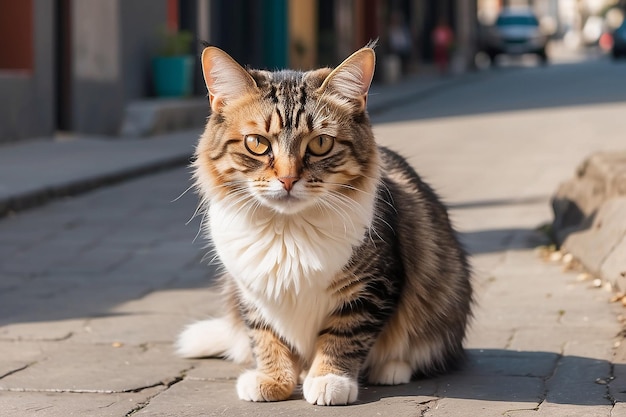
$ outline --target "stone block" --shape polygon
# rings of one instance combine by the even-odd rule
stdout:
[[[600,272],[602,277],[608,280],[622,292],[626,292],[626,233],[622,239],[612,250],[601,265]],[[626,211],[624,215],[626,218]]]
[[[120,133],[121,137],[141,137],[157,135],[177,130],[203,126],[206,122],[209,112],[209,104],[207,98],[191,98],[175,99],[149,99],[132,102],[127,105]]]
[[[553,228],[554,237],[560,245],[570,233],[589,227],[594,215],[605,202],[609,199],[626,195],[626,151],[619,152],[599,152],[590,156],[578,167],[575,177],[561,184],[552,198],[552,203],[554,215]]]
[[[575,178],[562,183],[555,194],[552,199],[552,206],[554,214],[554,218],[552,226],[554,238],[560,245],[569,234],[587,227],[589,222],[592,218],[593,214],[605,199],[604,188],[600,182],[594,179],[580,178]]]
[[[626,234],[626,197],[609,199],[601,207],[595,216],[593,223],[590,228],[582,231],[570,234],[565,240],[563,244],[563,250],[572,253],[584,266],[588,270],[593,274],[601,276],[601,268],[604,262],[623,239]],[[626,258],[623,258],[624,265],[626,265]]]

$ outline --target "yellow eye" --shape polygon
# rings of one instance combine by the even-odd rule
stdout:
[[[258,135],[246,135],[244,139],[244,143],[247,150],[254,155],[260,156],[268,153],[271,149],[271,145],[268,139],[262,136]]]
[[[333,147],[334,143],[334,138],[330,136],[326,135],[320,135],[311,140],[308,144],[307,148],[310,153],[316,156],[323,156],[329,153]]]

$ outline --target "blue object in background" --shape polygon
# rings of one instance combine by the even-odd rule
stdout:
[[[153,79],[155,94],[159,97],[185,97],[192,94],[194,57],[189,55],[156,57],[152,61],[153,69]]]

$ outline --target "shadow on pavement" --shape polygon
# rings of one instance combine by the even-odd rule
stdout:
[[[419,379],[405,385],[393,386],[367,386],[361,390],[359,402],[366,403],[377,402],[389,397],[420,397],[425,397],[423,403],[439,398],[450,398],[537,404],[545,400],[551,403],[579,405],[612,405],[608,397],[613,374],[619,374],[625,370],[611,368],[626,366],[618,364],[613,365],[606,361],[577,356],[564,356],[551,352],[514,351],[499,349],[469,349],[468,354],[468,362],[462,370],[431,379]]]
[[[446,204],[449,209],[471,209],[487,207],[495,207],[515,205],[538,204],[544,204],[551,198],[547,196],[530,196],[532,197],[513,198],[495,199],[479,200],[454,203],[450,203]]]
[[[506,250],[526,249],[535,248],[539,246],[549,244],[549,239],[543,232],[532,229],[510,228],[494,229],[458,233],[461,242],[471,255],[499,252]]]

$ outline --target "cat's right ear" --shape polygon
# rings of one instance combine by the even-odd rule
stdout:
[[[213,112],[218,112],[224,104],[230,99],[240,97],[246,93],[255,90],[257,87],[253,77],[229,55],[217,47],[210,46],[204,49],[202,56],[202,66],[205,83],[208,90],[210,105]]]

